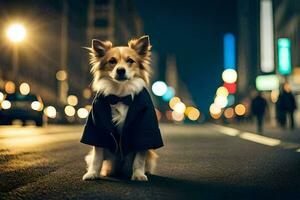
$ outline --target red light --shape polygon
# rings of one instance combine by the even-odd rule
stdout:
[[[235,94],[236,92],[236,83],[224,83],[224,87],[227,88],[228,92],[231,94]]]

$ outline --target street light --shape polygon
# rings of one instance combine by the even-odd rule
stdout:
[[[24,40],[26,36],[26,30],[24,26],[20,24],[13,24],[9,26],[7,30],[7,36],[11,42],[12,41],[14,43],[18,43]]]
[[[14,44],[13,47],[13,53],[12,60],[13,70],[12,75],[14,80],[17,82],[17,77],[19,66],[19,59],[18,44],[24,40],[26,36],[26,31],[25,27],[21,24],[16,23],[11,25],[10,25],[7,30],[6,34],[9,40]]]

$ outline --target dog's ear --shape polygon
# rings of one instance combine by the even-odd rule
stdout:
[[[148,35],[144,36],[140,37],[142,38],[132,40],[128,42],[128,46],[133,49],[140,55],[142,56],[147,55],[147,52],[151,50],[150,40]]]
[[[97,56],[102,57],[104,56],[107,51],[108,50],[112,47],[112,43],[109,41],[102,41],[95,39],[93,39],[92,42],[92,48],[96,54]]]

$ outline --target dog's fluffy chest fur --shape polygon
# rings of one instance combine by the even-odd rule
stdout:
[[[112,120],[113,123],[116,124],[118,132],[121,133],[122,133],[123,128],[128,111],[128,106],[122,103],[118,103],[114,105],[109,105],[111,106]]]

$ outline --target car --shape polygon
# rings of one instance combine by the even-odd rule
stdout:
[[[15,92],[17,93],[9,94],[4,94],[4,96],[3,100],[0,105],[0,123],[3,124],[12,124],[13,120],[22,120],[24,126],[27,120],[31,120],[35,121],[36,125],[39,126],[43,126],[44,121],[44,117],[43,108],[44,107],[43,102],[40,96],[33,94],[22,95],[23,94]]]

